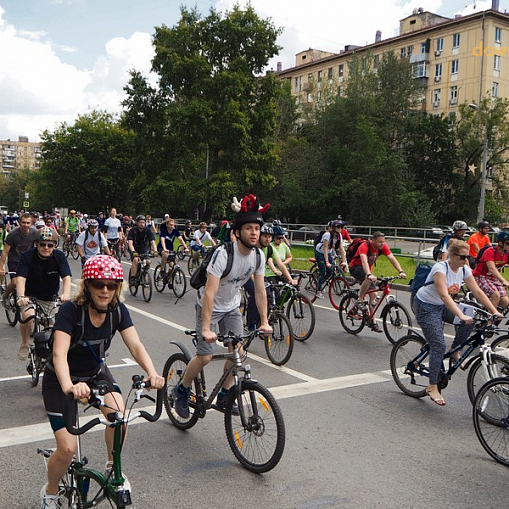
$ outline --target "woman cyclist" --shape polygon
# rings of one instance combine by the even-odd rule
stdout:
[[[42,509],[60,508],[58,489],[59,481],[66,471],[76,451],[77,439],[66,431],[63,415],[63,409],[67,394],[72,394],[75,400],[88,397],[90,393],[89,382],[105,381],[109,390],[105,397],[106,406],[124,411],[124,404],[119,388],[104,361],[105,355],[117,330],[134,359],[146,371],[152,387],[159,389],[164,386],[164,379],[157,374],[151,359],[140,340],[127,308],[120,300],[124,274],[121,264],[113,257],[99,255],[88,259],[83,269],[81,287],[75,301],[63,303],[55,321],[52,353],[46,365],[42,391],[44,403],[57,445],[56,450],[51,456],[48,463],[48,483],[41,489]],[[105,433],[108,459],[106,470],[111,468],[114,429],[107,427]],[[112,410],[103,408],[105,415]]]

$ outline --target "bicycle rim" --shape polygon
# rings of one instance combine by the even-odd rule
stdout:
[[[154,285],[156,290],[160,293],[164,291],[166,284],[164,281],[164,277],[161,273],[161,266],[162,265],[158,264],[155,269],[154,274]]]
[[[392,302],[385,306],[382,312],[382,320],[384,333],[389,341],[393,344],[397,342],[401,338],[409,333],[409,329],[412,325],[410,314],[403,305],[398,302]]]
[[[188,261],[188,271],[190,276],[192,276],[193,272],[196,270],[200,263],[198,258],[193,258],[195,257],[191,256]]]
[[[18,309],[16,303],[16,291],[12,291],[7,300],[5,310],[6,316],[8,323],[13,327],[17,325],[18,319]]]
[[[339,309],[339,316],[340,322],[345,331],[351,334],[357,334],[362,331],[365,325],[364,315],[363,311],[358,308],[357,303],[357,294],[346,294],[341,301]]]
[[[283,455],[285,444],[285,428],[282,413],[277,402],[269,390],[255,382],[242,381],[240,394],[239,409],[244,415],[246,426],[243,425],[241,417],[232,414],[232,405],[237,396],[235,387],[230,392],[225,413],[225,429],[228,442],[233,453],[239,462],[247,469],[256,473],[261,473],[269,471],[277,465]]]
[[[187,284],[185,276],[182,270],[178,266],[174,266],[173,272],[171,277],[172,281],[172,287],[174,294],[177,298],[181,298],[185,293]]]
[[[476,394],[483,385],[492,379],[509,376],[509,359],[500,355],[491,354],[491,363],[485,366],[480,356],[473,362],[468,372],[467,385],[467,390],[469,398],[472,404],[474,404]]]
[[[309,276],[304,280],[306,284],[300,287],[300,292],[308,298],[313,303],[316,299],[316,294],[318,290],[318,285],[317,280],[315,275],[310,273],[306,275]]]
[[[345,291],[349,289],[349,285],[347,281],[342,277],[336,276],[331,279],[329,286],[329,298],[331,303],[336,310],[339,310],[341,300],[345,292]]]
[[[295,340],[302,341],[308,340],[314,331],[316,319],[314,307],[310,300],[305,295],[298,294],[288,302],[286,309],[286,315],[290,321],[292,328]]]
[[[147,271],[143,272],[141,277],[142,283],[142,292],[145,302],[149,302],[151,300],[152,294],[152,279],[150,275],[147,270]]]
[[[509,378],[498,378],[490,381],[481,388],[475,399],[473,407],[473,418],[476,434],[481,444],[488,454],[499,463],[509,466]]]
[[[128,275],[129,279],[129,289],[132,296],[136,296],[138,291],[139,284],[138,276],[135,277],[135,282],[133,283],[131,283],[131,279],[130,275]]]
[[[86,470],[81,470],[76,476],[76,481],[79,494],[77,495],[78,501],[77,509],[88,509],[97,505],[108,497],[106,490],[93,473]]]
[[[279,313],[274,313],[269,319],[269,323],[273,329],[272,333],[266,336],[264,340],[266,353],[270,361],[276,365],[284,365],[290,358],[293,351],[294,340],[292,328],[290,322],[287,317]]]

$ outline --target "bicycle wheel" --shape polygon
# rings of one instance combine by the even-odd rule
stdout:
[[[281,459],[285,446],[285,427],[282,413],[277,402],[268,389],[254,381],[243,380],[241,383],[240,396],[238,400],[240,415],[232,415],[232,405],[237,396],[235,386],[229,393],[229,398],[226,404],[225,417],[225,427],[227,439],[233,453],[242,466],[255,473],[261,473],[269,471],[275,467]],[[241,415],[243,415],[245,424],[242,423]]]
[[[65,497],[69,502],[68,508],[85,509],[94,507],[99,504],[108,497],[107,492],[104,488],[102,479],[92,472],[87,470],[81,470],[75,474],[76,478],[76,485],[77,489],[73,488],[68,491],[69,496],[65,495]],[[76,505],[71,505],[72,503]]]
[[[177,414],[173,407],[173,399],[171,393],[172,389],[180,382],[186,368],[188,361],[183,353],[179,352],[169,357],[164,366],[162,375],[165,379],[165,384],[163,400],[165,410],[169,418],[173,425],[182,430],[189,429],[195,425],[199,418],[198,414],[190,405],[190,415],[188,419],[184,419]],[[190,401],[196,400],[197,384],[195,380],[191,387],[195,391],[191,390]]]
[[[398,387],[406,394],[413,397],[423,397],[427,394],[425,392],[429,379],[429,371],[428,366],[423,362],[428,359],[429,351],[429,347],[425,341],[417,336],[410,334],[400,339],[393,347],[391,353],[390,362],[391,372],[394,380]]]
[[[274,331],[271,334],[264,337],[265,349],[268,357],[271,362],[276,365],[282,365],[289,361],[293,351],[294,341],[293,331],[291,324],[287,317],[280,313],[273,313],[269,318],[269,323]]]
[[[394,301],[384,306],[381,315],[384,332],[387,338],[392,344],[396,343],[399,339],[408,334],[408,330],[412,325],[410,314],[404,306],[398,302]]]
[[[192,255],[188,260],[188,272],[191,277],[193,273],[196,269],[197,269],[200,264],[200,258],[194,258]]]
[[[509,359],[503,356],[492,354],[491,357],[491,365],[483,365],[482,358],[479,356],[472,364],[469,370],[467,381],[467,387],[468,395],[472,404],[474,403],[476,395],[480,388],[488,381],[496,378],[509,376]]]
[[[78,247],[75,241],[73,241],[70,249],[71,251],[71,255],[74,260],[77,260],[79,257]]]
[[[177,298],[181,298],[185,294],[187,286],[186,278],[184,273],[181,268],[175,265],[172,274],[171,279],[172,289],[174,294]]]
[[[161,274],[161,266],[162,265],[158,264],[155,269],[154,274],[154,285],[156,290],[160,293],[164,291],[166,284],[164,281],[164,275]]]
[[[14,289],[6,300],[5,307],[5,312],[8,323],[13,327],[17,324],[19,317],[19,310],[16,303],[17,297],[16,291]]]
[[[475,399],[473,407],[473,417],[475,432],[481,444],[488,454],[499,463],[509,466],[509,378],[498,378],[488,381],[479,391]]]
[[[314,330],[316,320],[314,307],[310,300],[305,296],[299,293],[298,293],[291,298],[286,307],[286,315],[291,324],[295,340],[304,341],[308,339],[312,334]]]
[[[43,367],[43,363],[40,357],[36,355],[35,351],[30,351],[28,357],[26,369],[28,373],[31,377],[31,386],[35,388],[38,384],[39,380]]]
[[[134,282],[131,282],[131,278],[130,274],[128,274],[129,282],[129,289],[132,296],[136,296],[138,291],[139,285],[140,285],[139,274],[137,273],[134,279]]]
[[[184,248],[181,243],[177,247],[176,251],[176,255],[179,260],[184,260],[185,256],[185,253]]]
[[[509,357],[509,335],[505,335],[498,337],[491,342],[491,348],[493,353],[507,357]]]
[[[152,278],[147,268],[146,270],[142,272],[141,277],[142,294],[145,301],[145,302],[149,302],[151,300],[152,294],[152,288],[153,284],[152,282]]]
[[[345,291],[349,289],[349,284],[346,279],[340,276],[334,276],[331,280],[329,284],[329,298],[331,303],[335,309],[339,310],[340,303]]]
[[[358,308],[357,301],[357,293],[348,293],[342,298],[339,309],[339,316],[340,322],[345,331],[351,334],[357,334],[362,331],[365,325],[364,315],[363,311]]]
[[[66,257],[67,258],[68,258],[70,254],[69,241],[66,239],[63,243],[62,247],[62,251],[63,251]]]
[[[300,293],[308,298],[312,302],[316,301],[316,296],[318,289],[318,284],[316,276],[314,274],[308,273],[306,278],[304,280],[304,284],[300,288]]]

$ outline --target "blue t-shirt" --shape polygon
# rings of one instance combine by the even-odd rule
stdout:
[[[174,241],[181,235],[178,229],[174,228],[170,232],[166,224],[162,222],[160,229],[160,239],[158,245],[158,249],[163,247],[162,242],[161,244],[161,239],[164,238],[166,249],[171,251],[173,248]]]

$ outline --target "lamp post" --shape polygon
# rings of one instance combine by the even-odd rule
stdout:
[[[482,146],[481,174],[481,178],[480,182],[481,186],[480,197],[478,212],[477,223],[484,220],[485,208],[486,187],[487,173],[487,163],[488,141],[488,132],[487,119],[485,114],[484,117],[484,136]],[[478,111],[479,115],[481,114],[481,109],[480,111],[479,106],[473,103],[468,105],[469,107]]]

